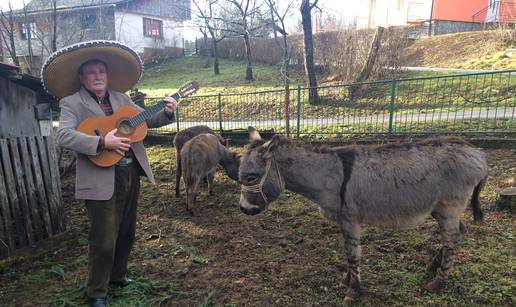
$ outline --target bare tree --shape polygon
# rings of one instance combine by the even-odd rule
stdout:
[[[224,17],[224,22],[229,26],[225,30],[243,38],[245,46],[246,62],[246,80],[250,81],[253,80],[252,59],[250,38],[253,32],[257,31],[267,23],[263,21],[263,17],[261,14],[260,7],[257,2],[257,0],[227,0],[236,11],[236,15]]]
[[[16,49],[14,37],[15,33],[14,20],[14,14],[12,8],[11,1],[9,0],[8,4],[9,10],[7,14],[0,10],[0,34],[2,38],[2,42],[4,43],[5,48],[9,54],[10,57],[13,61],[15,65],[20,66],[19,61],[16,55]]]
[[[192,1],[197,9],[196,11],[196,15],[202,22],[204,26],[203,29],[201,27],[201,31],[206,39],[208,32],[211,38],[212,48],[211,53],[214,58],[214,74],[216,75],[220,74],[219,64],[218,47],[218,43],[223,40],[226,36],[223,30],[222,20],[216,16],[216,6],[219,0],[207,0],[205,8],[201,8],[199,4],[199,0],[192,0]],[[207,64],[209,64],[209,56],[208,60]],[[207,42],[207,39],[204,40]]]
[[[292,47],[289,43],[288,39],[288,35],[285,24],[285,19],[290,12],[294,4],[294,0],[289,1],[284,9],[280,9],[279,4],[280,0],[264,0],[269,8],[274,37],[277,44],[283,51],[283,55],[281,68],[284,79],[285,94],[284,101],[284,109],[286,124],[286,134],[289,135],[290,111],[290,83],[289,64],[291,56]],[[281,40],[280,40],[277,33],[281,34]]]
[[[317,83],[314,62],[314,55],[311,12],[314,7],[316,7],[318,0],[314,0],[312,4],[309,0],[302,0],[300,9],[302,18],[304,45],[304,63],[306,78],[308,83],[309,89],[309,102],[312,104],[318,104]]]

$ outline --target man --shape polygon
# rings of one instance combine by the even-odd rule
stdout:
[[[44,65],[42,71],[42,80],[47,91],[59,98],[61,111],[57,136],[58,144],[77,153],[75,198],[85,200],[89,221],[89,243],[87,291],[90,306],[107,306],[107,285],[125,286],[133,281],[127,277],[127,262],[134,241],[136,222],[136,211],[140,186],[139,175],[144,175],[154,184],[154,180],[143,143],[139,142],[130,144],[128,138],[117,136],[116,128],[103,136],[92,136],[74,130],[82,121],[93,116],[110,115],[120,107],[128,104],[142,111],[123,93],[135,85],[142,73],[142,62],[134,51],[118,42],[106,41],[93,41],[69,46],[51,55]],[[149,127],[159,127],[172,122],[177,103],[172,97],[165,97],[166,107],[147,121]],[[124,157],[114,166],[105,168],[97,166],[90,161],[87,156],[97,155],[104,150],[113,150]]]

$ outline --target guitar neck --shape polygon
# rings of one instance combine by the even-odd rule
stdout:
[[[144,111],[133,117],[129,120],[131,126],[134,127],[145,121],[149,119],[155,114],[159,112],[165,107],[166,103],[163,99],[160,102],[150,107],[145,109]],[[179,100],[182,96],[177,92],[171,95],[174,99]]]

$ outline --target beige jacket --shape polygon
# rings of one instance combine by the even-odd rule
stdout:
[[[81,121],[94,116],[105,115],[99,105],[89,94],[83,87],[81,90],[70,96],[65,97],[61,99],[60,104],[61,109],[57,139],[59,146],[69,149],[77,153],[76,176],[75,196],[77,199],[100,200],[107,200],[111,198],[114,192],[114,183],[115,179],[114,166],[106,168],[99,167],[89,161],[86,155],[96,155],[100,136],[90,136],[75,130]],[[153,183],[155,183],[151,168],[149,164],[145,149],[142,142],[132,143],[131,147],[139,163],[143,169],[147,178]],[[113,91],[109,91],[110,102],[114,111],[119,107],[125,105],[130,105],[142,111],[143,109],[135,105],[129,97],[124,94]],[[159,127],[173,122],[166,115],[164,111],[160,111],[151,118],[147,122],[149,128]]]

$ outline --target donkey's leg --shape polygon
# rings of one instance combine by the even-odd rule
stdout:
[[[213,195],[213,191],[214,173],[216,171],[211,171],[213,172],[209,172],[206,177],[207,178],[208,186],[209,195]]]
[[[359,224],[348,220],[344,220],[339,224],[345,240],[346,255],[348,262],[348,270],[346,278],[346,283],[348,288],[343,303],[344,305],[350,304],[360,296],[360,271],[359,262],[361,257],[360,236],[360,231]]]
[[[424,287],[429,291],[435,292],[441,289],[444,285],[447,273],[451,266],[456,255],[461,236],[460,227],[460,220],[458,216],[446,216],[435,215],[438,222],[443,242],[443,246],[441,250],[431,263],[437,262],[436,258],[440,256],[440,264],[436,270],[437,274],[433,280]]]
[[[188,212],[193,216],[195,216],[197,212],[195,211],[197,211],[194,206],[195,200],[196,197],[198,192],[200,181],[200,179],[196,177],[193,181],[193,182],[187,184],[186,191],[187,198],[186,207],[187,212]]]
[[[176,160],[176,164],[175,183],[175,195],[176,197],[180,197],[180,182],[182,174],[181,158],[179,149],[178,151],[177,149]]]

